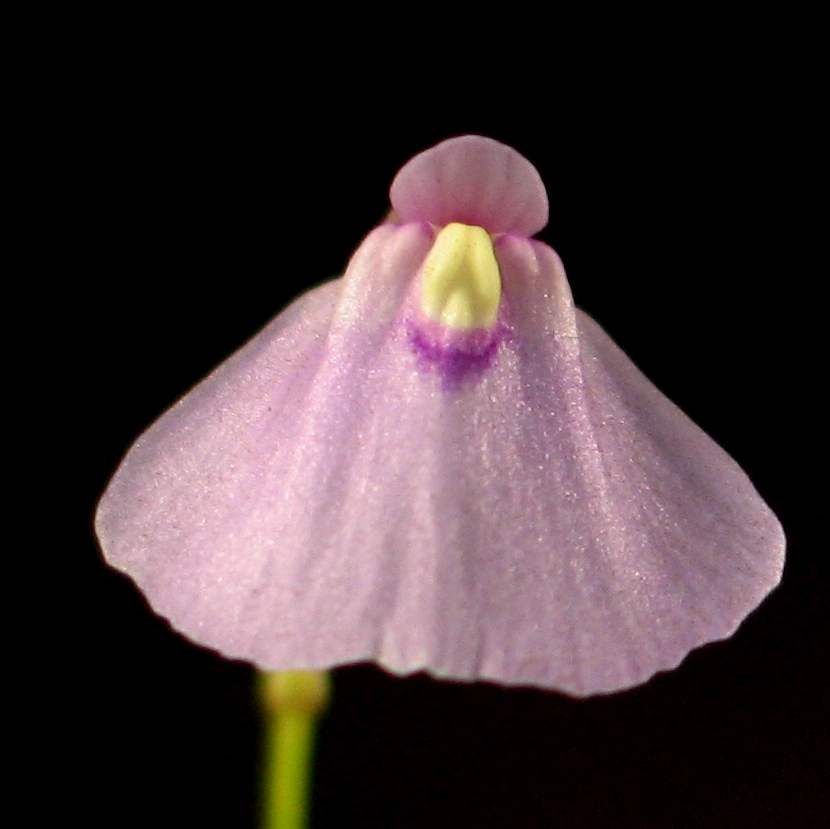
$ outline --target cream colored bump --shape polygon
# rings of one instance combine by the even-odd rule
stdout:
[[[496,321],[500,301],[501,284],[498,266],[489,234],[482,227],[453,223],[446,226],[439,232],[422,268],[421,299],[422,310],[430,318],[452,328],[469,329],[489,327]]]

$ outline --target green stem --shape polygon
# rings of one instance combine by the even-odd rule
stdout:
[[[263,829],[305,829],[308,825],[311,761],[316,722],[327,701],[329,682],[327,674],[314,672],[275,672],[261,675],[261,697],[265,721],[265,753],[263,799]]]

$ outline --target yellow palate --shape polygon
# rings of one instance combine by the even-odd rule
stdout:
[[[449,327],[459,329],[489,328],[497,318],[501,292],[500,273],[489,234],[482,227],[453,223],[446,226],[439,232],[422,268],[421,308],[428,317]]]

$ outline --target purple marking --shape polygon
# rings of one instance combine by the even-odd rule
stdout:
[[[418,358],[418,366],[425,371],[437,370],[441,373],[445,388],[456,388],[464,379],[480,377],[494,360],[500,344],[508,332],[508,326],[500,318],[491,329],[476,329],[469,331],[454,330],[430,320],[410,318],[407,322],[408,339]]]

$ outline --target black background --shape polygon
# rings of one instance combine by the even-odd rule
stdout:
[[[524,96],[509,86],[440,101],[433,78],[406,86],[381,67],[371,85],[297,89],[289,73],[272,82],[255,68],[168,62],[160,72],[147,54],[137,66],[95,87],[73,123],[85,147],[72,177],[91,205],[79,218],[70,247],[86,277],[76,285],[75,339],[82,347],[83,463],[77,467],[69,558],[75,737],[85,748],[64,772],[72,779],[72,808],[87,826],[255,826],[259,735],[250,668],[189,644],[152,613],[130,581],[104,566],[90,527],[95,504],[124,450],[152,420],[305,288],[341,273],[352,251],[388,210],[388,187],[397,169],[416,152],[448,136],[475,131],[511,143],[538,167],[549,191],[550,225],[540,234],[563,258],[577,303],[602,324],[645,373],[743,466],[784,524],[790,545],[784,581],[730,640],[694,651],[679,668],[627,693],[579,701],[551,692],[393,677],[369,665],[336,670],[333,706],[319,734],[313,818],[316,827],[817,827],[826,825],[829,806],[820,764],[827,751],[826,626],[819,568],[824,551],[804,527],[809,506],[802,466],[812,447],[804,410],[800,296],[808,278],[787,235],[793,207],[788,188],[798,162],[797,103],[767,75],[749,84],[743,71],[704,80],[696,72],[655,81],[655,71],[622,80],[612,71],[593,84],[578,71]]]

